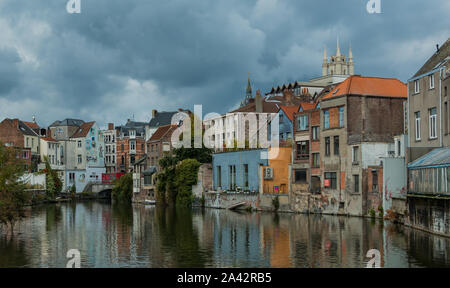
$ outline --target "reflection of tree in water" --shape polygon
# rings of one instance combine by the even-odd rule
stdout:
[[[4,268],[21,267],[28,265],[30,263],[30,259],[27,256],[26,250],[25,243],[13,236],[4,235],[0,235],[0,268]]]
[[[46,231],[50,231],[55,228],[57,224],[61,221],[62,217],[62,210],[60,205],[57,205],[54,204],[46,206],[45,211],[46,209]]]
[[[192,209],[170,207],[162,208],[163,207],[156,209],[157,226],[160,230],[158,234],[161,238],[161,243],[165,250],[174,252],[169,252],[175,263],[169,263],[173,266],[182,268],[187,267],[193,267],[198,268],[205,267],[206,263],[210,262],[212,256],[207,253],[203,253],[199,244],[199,235],[194,231]]]
[[[125,226],[128,227],[132,227],[133,223],[133,209],[131,204],[129,203],[125,203],[113,202],[112,205],[112,215],[119,225],[123,227]]]

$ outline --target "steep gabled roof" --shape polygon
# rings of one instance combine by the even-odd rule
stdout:
[[[86,123],[82,120],[76,119],[70,119],[68,118],[61,121],[56,121],[52,123],[49,127],[64,126],[76,126],[80,127],[83,123]]]
[[[170,112],[160,112],[158,111],[155,116],[150,120],[149,125],[151,127],[158,127],[171,124],[172,118],[175,114],[179,113],[178,111]],[[188,112],[186,111],[181,111],[184,112]]]
[[[175,125],[166,125],[159,127],[148,141],[150,142],[153,141],[158,141],[160,140],[167,135],[169,136],[176,130],[177,126]]]
[[[294,113],[298,112],[300,106],[298,105],[294,105],[296,106],[281,106],[280,108],[289,119],[292,122],[294,118]]]
[[[22,123],[25,123],[29,128],[34,129],[40,129],[40,127],[37,123],[33,122],[22,121],[24,122]]]
[[[318,103],[312,102],[304,102],[300,104],[300,108],[301,107],[303,111],[314,110],[316,108],[317,104]]]
[[[90,130],[95,123],[96,122],[86,122],[88,123],[83,123],[80,127],[74,134],[74,135],[69,138],[83,138],[87,136]]]
[[[380,97],[401,98],[407,98],[407,85],[398,79],[392,78],[364,77],[358,75],[354,75],[349,77],[343,82],[339,84],[330,92],[321,99],[326,100],[334,98],[345,95],[376,96]]]
[[[18,127],[17,127],[24,135],[33,136],[40,136],[37,133],[22,121],[20,120],[18,120]]]
[[[426,73],[434,69],[439,63],[443,61],[448,57],[450,57],[450,37],[439,49],[439,51],[436,51],[426,62],[417,72],[413,77],[413,78]]]

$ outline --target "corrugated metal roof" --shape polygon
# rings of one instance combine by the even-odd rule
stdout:
[[[408,165],[409,170],[410,169],[414,169],[429,168],[439,166],[450,166],[450,147],[446,147],[442,148],[439,148],[435,149],[421,157],[416,160]]]

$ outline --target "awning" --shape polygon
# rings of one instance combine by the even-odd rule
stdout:
[[[143,172],[143,175],[147,176],[151,176],[157,172],[157,167],[153,166],[151,166]]]
[[[446,167],[450,167],[450,147],[446,147],[442,148],[437,148],[426,154],[408,165],[408,169],[422,169],[431,168]]]

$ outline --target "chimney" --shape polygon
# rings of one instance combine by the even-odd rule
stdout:
[[[152,112],[152,118],[155,118],[158,112],[156,109],[153,109]]]
[[[33,114],[32,118],[32,122],[35,123],[36,123],[36,118]]]
[[[262,113],[263,111],[263,105],[262,101],[261,92],[259,89],[256,91],[255,102],[255,108],[257,113]]]
[[[293,96],[292,91],[288,90],[290,89],[285,89],[283,92],[283,96],[285,103],[283,104],[287,105],[292,104]]]
[[[112,123],[108,123],[108,130],[114,130],[114,124]]]
[[[437,51],[435,52],[439,53],[440,51],[439,44],[436,44],[436,49]]]

